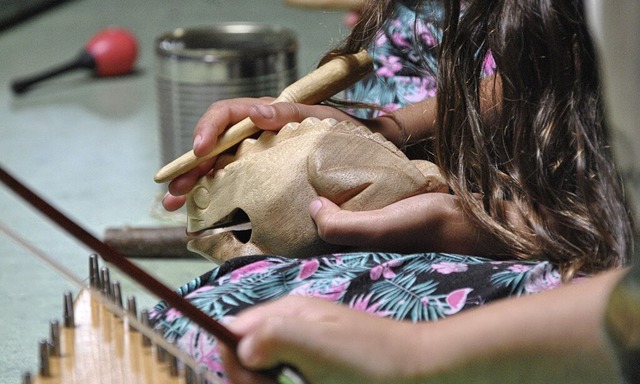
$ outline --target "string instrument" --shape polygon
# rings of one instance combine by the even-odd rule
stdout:
[[[90,285],[81,287],[75,299],[70,291],[63,294],[62,321],[54,320],[50,322],[49,338],[38,341],[38,372],[25,372],[22,379],[23,384],[37,383],[138,383],[185,384],[219,383],[220,379],[198,366],[197,362],[168,342],[149,326],[148,310],[137,311],[135,296],[128,297],[125,305],[118,281],[110,282],[108,267],[102,267],[97,275],[98,255],[90,255]]]

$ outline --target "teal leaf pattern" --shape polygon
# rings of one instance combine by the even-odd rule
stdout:
[[[480,257],[440,253],[405,254],[362,252],[356,253],[327,255],[306,259],[290,259],[268,256],[234,259],[178,288],[177,292],[210,316],[223,322],[235,316],[244,309],[288,295],[316,297],[346,305],[353,309],[366,312],[372,315],[414,322],[435,321],[500,298],[530,294],[554,288],[561,284],[558,268],[547,262],[497,261]],[[211,370],[223,376],[223,368],[214,338],[205,333],[177,311],[160,301],[151,312],[153,325],[179,347]]]

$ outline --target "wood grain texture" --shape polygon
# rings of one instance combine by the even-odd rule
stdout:
[[[143,346],[141,333],[131,331],[124,320],[116,316],[90,294],[88,290],[81,290],[74,303],[75,327],[70,328],[60,327],[61,353],[59,357],[53,356],[49,358],[50,376],[37,375],[31,379],[33,384],[141,383],[176,384],[186,383],[184,376],[172,375],[169,364],[159,362],[155,348]]]

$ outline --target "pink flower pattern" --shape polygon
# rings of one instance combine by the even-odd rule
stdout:
[[[320,264],[319,260],[315,259],[312,259],[308,260],[304,260],[301,262],[301,266],[300,271],[296,279],[299,280],[303,280],[309,277],[314,273],[316,272]]]
[[[463,289],[458,289],[451,292],[447,295],[446,299],[449,309],[445,311],[445,315],[452,315],[459,312],[463,308],[466,303],[467,298],[470,292],[474,290],[471,288],[461,288]]]
[[[468,265],[464,263],[461,263],[444,261],[439,263],[433,264],[431,267],[439,273],[446,275],[454,273],[458,273],[467,271]]]
[[[269,270],[269,268],[273,264],[265,260],[260,262],[257,262],[238,269],[232,272],[230,277],[229,282],[236,282],[249,275],[263,273]]]
[[[394,77],[402,68],[402,63],[398,57],[392,56],[381,56],[379,58],[381,65],[376,71],[376,74],[382,77]]]
[[[396,275],[392,268],[402,265],[402,260],[394,260],[392,261],[383,263],[379,265],[372,268],[370,272],[370,276],[371,280],[377,280],[381,278],[379,277],[383,277],[386,279],[390,279],[396,276]]]
[[[377,316],[384,317],[392,315],[394,313],[391,311],[379,310],[380,306],[384,304],[382,301],[371,303],[371,299],[374,293],[370,293],[366,296],[362,295],[354,297],[348,305],[351,308],[364,312],[377,315]]]
[[[343,297],[351,281],[343,279],[335,279],[337,280],[331,281],[329,285],[325,284],[318,284],[313,282],[309,282],[298,286],[290,291],[289,295],[321,298],[333,301],[338,301]]]

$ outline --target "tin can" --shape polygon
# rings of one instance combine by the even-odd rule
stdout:
[[[198,28],[180,28],[160,36],[155,40],[156,70],[156,79],[162,163],[167,164],[192,148],[192,135],[195,125],[210,104],[218,100],[241,97],[277,96],[287,86],[297,80],[297,40],[294,32],[283,27],[256,23],[220,23]]]

